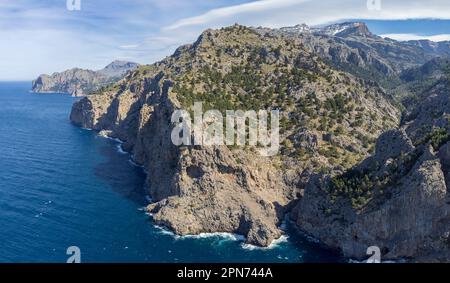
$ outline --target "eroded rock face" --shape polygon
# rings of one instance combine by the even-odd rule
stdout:
[[[176,176],[178,195],[149,206],[148,210],[153,213],[155,221],[171,228],[178,234],[198,234],[204,232],[231,232],[246,235],[248,243],[260,246],[267,246],[275,239],[281,236],[281,231],[277,228],[284,212],[284,208],[289,201],[287,194],[288,190],[284,184],[278,171],[270,165],[270,161],[258,157],[257,153],[249,154],[245,152],[233,153],[226,147],[209,147],[197,149],[193,148],[186,149],[181,152]]]
[[[397,259],[402,258],[422,262],[450,262],[450,192],[449,188],[450,166],[450,126],[448,117],[450,101],[448,95],[448,79],[438,77],[433,84],[418,95],[420,103],[410,106],[405,113],[400,128],[383,133],[377,140],[374,154],[343,174],[339,172],[314,176],[306,187],[303,197],[293,211],[292,216],[300,228],[330,247],[340,251],[346,256],[362,259],[366,257],[366,249],[371,246],[378,246],[381,250],[383,259]]]
[[[155,222],[169,228],[179,235],[196,234],[204,232],[227,232],[245,235],[248,243],[260,246],[267,246],[282,234],[278,227],[285,212],[285,207],[292,199],[291,190],[284,183],[281,172],[274,165],[274,160],[260,156],[256,151],[240,150],[231,151],[227,146],[211,147],[175,147],[170,139],[172,127],[170,120],[174,107],[178,103],[168,91],[169,81],[160,81],[156,78],[149,81],[142,81],[117,96],[106,94],[95,96],[89,96],[74,104],[70,120],[83,127],[101,130],[104,134],[122,139],[125,143],[124,147],[132,151],[134,160],[138,163],[144,165],[148,172],[149,193],[156,202],[148,206],[148,211],[152,213]]]
[[[441,259],[449,260],[450,252],[448,242],[448,237],[450,229],[450,207],[447,189],[440,159],[433,151],[431,147],[425,147],[410,172],[399,180],[396,186],[391,188],[392,192],[391,196],[377,205],[375,198],[364,210],[356,211],[344,199],[332,204],[326,191],[327,183],[318,177],[306,188],[305,193],[292,215],[299,227],[328,246],[342,252],[345,256],[362,259],[367,257],[366,252],[369,246],[378,246],[382,250],[384,259],[414,258],[419,261],[433,254],[439,255]]]
[[[75,68],[58,73],[58,72],[51,75],[44,74],[39,76],[37,79],[32,82],[32,91],[38,93],[66,93],[75,96],[84,96],[90,93],[98,90],[102,87],[120,80],[128,71],[136,69],[140,64],[122,61],[114,61],[108,65],[103,69],[97,71]]]
[[[283,233],[278,227],[286,214],[302,194],[304,185],[314,172],[323,168],[342,167],[338,164],[344,161],[336,154],[343,153],[347,167],[368,153],[370,141],[382,132],[384,127],[398,124],[399,113],[379,87],[368,85],[349,74],[332,69],[316,56],[304,49],[298,40],[281,36],[267,37],[243,26],[237,25],[223,29],[205,31],[194,44],[180,47],[173,55],[160,62],[140,68],[127,74],[124,79],[94,95],[89,95],[73,105],[71,120],[78,125],[124,141],[123,148],[131,153],[135,162],[144,166],[148,174],[148,191],[155,202],[148,207],[156,223],[166,226],[181,235],[209,232],[230,232],[245,235],[248,243],[266,247]],[[282,116],[293,121],[284,124],[284,138],[290,137],[278,157],[262,157],[254,147],[200,146],[175,146],[171,140],[171,115],[175,109],[190,109],[192,102],[206,100],[212,109],[282,109]],[[330,122],[322,125],[315,121],[315,112],[331,117],[340,116],[340,127]],[[332,140],[324,141],[322,137],[327,130],[336,132]],[[345,108],[342,114],[335,113],[338,106]],[[363,122],[371,117],[370,123]]]

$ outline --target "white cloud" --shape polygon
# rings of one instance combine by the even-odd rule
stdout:
[[[140,46],[136,44],[131,44],[129,45],[123,45],[119,46],[119,48],[124,49],[134,49]]]
[[[312,0],[261,0],[248,3],[232,6],[221,8],[213,9],[201,15],[193,17],[183,19],[179,20],[173,24],[165,28],[167,30],[171,30],[176,29],[187,26],[206,24],[217,20],[229,17],[233,17],[240,14],[251,13],[265,12],[269,11],[273,9],[288,8],[292,6],[299,5],[297,4],[310,1]]]
[[[450,34],[442,34],[427,36],[412,34],[384,34],[379,36],[386,38],[385,37],[400,41],[417,40],[428,40],[436,42],[445,41],[450,41]]]
[[[368,9],[367,0],[260,0],[244,4],[236,5],[212,10],[197,16],[181,19],[170,25],[164,28],[164,30],[175,30],[195,26],[203,28],[213,26],[230,25],[237,21],[244,24],[257,26],[262,25],[270,27],[277,27],[301,23],[305,23],[311,25],[318,25],[342,20],[361,19],[396,20],[433,18],[446,19],[450,19],[450,1],[446,0],[381,0],[381,10]]]
[[[103,67],[114,59],[119,59],[122,54],[113,48],[114,44],[107,36],[101,37],[97,35],[81,35],[76,33],[63,30],[51,29],[41,29],[37,30],[17,30],[13,33],[7,30],[0,30],[0,38],[8,38],[8,44],[0,44],[0,63],[2,61],[1,80],[28,80],[34,78],[43,73],[51,73],[73,67],[90,68],[99,69]]]
[[[0,71],[0,79],[28,79],[45,72],[49,73],[77,66],[91,69],[100,68],[115,59],[127,59],[141,63],[151,63],[171,54],[178,46],[194,41],[202,31],[208,28],[218,28],[236,23],[252,26],[280,27],[304,23],[311,25],[318,25],[345,20],[360,19],[375,19],[390,20],[427,18],[450,19],[450,0],[381,0],[381,10],[370,10],[367,6],[367,0],[254,0],[248,3],[212,9],[227,2],[223,0],[212,1],[208,0],[137,0],[127,3],[117,0],[100,0],[83,2],[83,10],[79,13],[68,12],[65,8],[65,0],[57,1],[9,0],[0,2],[0,37],[8,39],[7,44],[0,45],[0,61],[3,67]],[[392,35],[399,39],[412,39],[417,35]],[[447,39],[446,35],[432,36],[433,40]]]

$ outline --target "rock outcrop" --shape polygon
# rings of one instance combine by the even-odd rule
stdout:
[[[206,30],[194,44],[180,47],[173,55],[153,65],[143,66],[128,74],[124,79],[94,95],[90,95],[74,104],[70,118],[76,125],[101,131],[124,141],[123,147],[132,153],[134,161],[146,167],[148,174],[148,190],[154,201],[148,208],[155,222],[165,226],[181,235],[209,232],[231,232],[246,235],[248,243],[266,247],[283,233],[278,226],[303,190],[303,185],[313,172],[337,166],[344,168],[354,164],[369,153],[372,142],[386,127],[394,127],[398,123],[399,113],[382,89],[374,85],[368,85],[349,74],[334,70],[303,48],[300,42],[284,36],[267,37],[249,28],[237,25],[219,30]],[[261,157],[255,147],[201,146],[174,146],[170,137],[174,125],[170,122],[173,111],[177,109],[189,110],[195,101],[205,101],[205,108],[222,111],[244,109],[281,109],[282,140],[286,141],[277,157]],[[332,122],[320,124],[316,112]],[[334,133],[330,142],[321,138],[327,133]],[[346,108],[338,114],[338,107]],[[332,119],[340,119],[339,125]]]
[[[450,55],[450,42],[446,41],[442,42],[432,42],[427,40],[403,42],[380,37],[370,32],[365,24],[361,22],[346,22],[318,28],[301,25],[293,27],[288,27],[280,29],[267,29],[261,28],[257,30],[260,32],[274,34],[282,33],[296,38],[302,42],[306,48],[318,54],[325,60],[329,62],[337,68],[344,70],[364,79],[373,80],[388,88],[394,87],[401,83],[399,74],[407,69],[421,66],[430,60],[437,57]]]
[[[303,196],[291,215],[299,227],[328,246],[342,252],[345,256],[362,259],[366,257],[367,247],[378,246],[382,252],[383,259],[406,259],[425,262],[450,260],[450,208],[449,171],[450,125],[447,119],[443,120],[449,109],[448,89],[439,81],[433,88],[427,91],[427,98],[413,110],[400,129],[390,131],[382,135],[377,142],[375,154],[347,172],[334,174],[316,175],[306,188]]]
[[[112,83],[116,82],[122,78],[128,71],[136,69],[139,65],[136,63],[121,61],[114,61],[103,69],[98,71],[87,70],[76,68],[59,73],[55,73],[51,75],[42,75],[32,82],[32,91],[38,93],[67,93],[73,96],[83,96],[88,94]]]
[[[156,202],[148,207],[156,223],[166,226],[181,235],[209,232],[230,232],[246,235],[248,243],[266,247],[275,239],[281,236],[281,231],[277,228],[285,212],[285,208],[292,199],[292,195],[282,179],[280,170],[274,166],[274,161],[269,158],[259,157],[256,152],[240,150],[232,152],[227,146],[211,147],[190,147],[180,148],[173,145],[170,137],[172,128],[170,118],[177,102],[167,87],[167,82],[156,78],[149,80],[144,80],[128,86],[136,92],[126,91],[117,96],[112,93],[86,97],[74,105],[70,119],[77,125],[98,130],[106,130],[110,136],[117,137],[125,141],[124,148],[133,152],[134,161],[144,165],[148,172],[149,193]]]
[[[265,247],[282,234],[279,225],[288,210],[300,229],[348,257],[365,258],[368,246],[379,246],[384,259],[449,260],[449,244],[450,226],[448,189],[450,156],[448,81],[440,76],[424,93],[417,94],[422,102],[406,109],[400,123],[400,110],[394,106],[395,99],[382,87],[374,74],[384,77],[396,76],[400,83],[401,72],[410,67],[420,65],[433,56],[414,44],[402,43],[374,36],[362,24],[346,24],[332,26],[319,32],[303,26],[278,30],[249,28],[237,25],[217,30],[206,30],[193,44],[180,47],[173,55],[152,65],[142,66],[126,75],[121,81],[75,103],[70,117],[73,123],[123,140],[125,149],[131,153],[135,162],[146,167],[148,190],[154,201],[147,209],[155,221],[181,235],[209,232],[230,232],[246,235],[248,243]],[[206,108],[221,111],[243,109],[281,109],[281,148],[278,156],[266,157],[258,155],[256,147],[208,146],[175,146],[171,140],[172,129],[171,116],[174,110],[183,109],[191,112],[194,102],[204,101]],[[446,72],[431,72],[442,76]]]

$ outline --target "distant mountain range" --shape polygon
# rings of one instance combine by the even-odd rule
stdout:
[[[54,73],[51,75],[44,74],[39,76],[37,79],[32,82],[32,91],[39,93],[67,93],[73,96],[83,96],[119,80],[129,71],[136,69],[140,64],[118,60],[111,63],[101,70],[95,71],[77,68],[75,68],[58,73]]]
[[[320,28],[310,27],[305,24],[277,29],[258,28],[261,33],[280,34],[300,40],[308,50],[320,55],[325,60],[334,67],[349,72],[362,78],[376,81],[385,87],[389,88],[399,84],[400,80],[399,76],[402,71],[424,64],[435,57],[450,56],[450,41],[436,42],[425,40],[408,41],[402,42],[387,38],[383,38],[370,32],[366,25],[361,22],[348,22],[344,23],[336,24]]]

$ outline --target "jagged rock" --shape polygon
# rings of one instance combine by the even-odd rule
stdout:
[[[154,222],[168,227],[178,234],[182,235],[206,232],[231,232],[246,235],[248,243],[265,247],[281,235],[278,225],[283,213],[283,208],[290,200],[289,191],[282,179],[282,174],[274,167],[270,165],[271,161],[254,153],[244,151],[232,152],[225,146],[213,148],[209,147],[196,148],[192,147],[181,150],[173,145],[170,139],[171,126],[170,117],[176,103],[167,91],[160,92],[161,88],[157,81],[143,82],[137,89],[149,91],[158,98],[149,104],[141,104],[150,93],[141,93],[141,100],[127,92],[116,97],[106,94],[86,97],[74,105],[71,116],[72,121],[81,126],[96,129],[108,129],[101,132],[123,139],[127,143],[133,144],[132,148],[134,160],[147,168],[150,195],[158,202],[149,206],[148,210],[154,213]],[[126,119],[137,122],[132,131],[126,129]],[[133,111],[134,104],[141,106]]]
[[[449,223],[445,177],[446,169],[441,160],[446,160],[445,149],[437,156],[429,142],[417,143],[427,133],[416,134],[422,120],[431,128],[445,124],[444,116],[437,112],[431,120],[430,108],[446,110],[444,94],[435,86],[440,102],[433,100],[436,95],[430,96],[426,107],[404,122],[399,129],[382,135],[377,144],[374,156],[357,165],[358,159],[367,156],[374,139],[383,132],[398,125],[400,111],[390,104],[391,98],[377,83],[365,81],[354,75],[363,70],[384,76],[396,74],[408,67],[420,64],[429,56],[419,47],[379,38],[372,35],[362,26],[353,26],[352,30],[336,32],[332,35],[263,29],[251,29],[237,25],[219,30],[206,30],[194,44],[180,47],[172,56],[151,66],[144,66],[129,74],[112,88],[84,98],[73,106],[71,120],[80,126],[107,131],[108,135],[122,139],[138,164],[144,165],[148,172],[148,191],[156,202],[148,207],[156,223],[164,225],[181,235],[209,232],[231,232],[246,235],[248,243],[265,246],[282,234],[277,226],[288,210],[298,201],[292,215],[299,227],[332,248],[340,250],[347,256],[363,258],[368,246],[379,245],[385,258],[403,257],[421,259],[439,252],[441,258],[448,254]],[[175,109],[188,108],[192,102],[205,97],[216,107],[236,103],[239,107],[249,102],[262,103],[257,107],[270,107],[283,109],[285,137],[295,137],[293,141],[310,150],[305,153],[287,141],[280,156],[270,158],[259,156],[253,147],[233,149],[223,146],[174,146],[170,139],[171,128],[170,117]],[[328,189],[333,178],[352,166],[378,178],[390,177],[359,207],[355,208],[351,200],[342,195],[333,200]],[[335,120],[322,126],[323,117]],[[285,97],[271,90],[275,85]]]
[[[312,132],[305,128],[300,130],[300,132],[294,135],[293,138],[295,144],[300,147],[311,151],[315,151],[318,149],[319,143],[319,137],[317,134]]]
[[[450,247],[449,243],[450,223],[449,169],[450,161],[449,125],[445,121],[445,115],[448,104],[449,98],[444,94],[445,86],[440,81],[424,95],[424,101],[408,111],[418,114],[403,120],[403,125],[397,130],[388,131],[379,137],[374,155],[368,158],[340,178],[347,178],[347,184],[355,184],[350,181],[372,180],[373,187],[364,206],[355,208],[350,199],[363,185],[347,186],[347,191],[338,195],[332,194],[334,177],[339,174],[326,174],[312,178],[305,189],[303,197],[293,211],[292,216],[299,227],[331,248],[341,251],[345,256],[362,259],[366,257],[366,249],[371,246],[377,246],[382,250],[382,259],[404,259],[421,262],[450,261]],[[364,178],[357,178],[358,174],[364,174]],[[440,129],[437,135],[429,135],[436,133],[436,129]]]
[[[170,121],[173,110],[189,106],[185,100],[190,94],[180,90],[180,85],[189,78],[201,78],[209,74],[204,71],[212,68],[219,73],[216,78],[230,76],[229,86],[223,90],[239,98],[248,96],[247,101],[258,101],[248,89],[247,84],[258,83],[267,91],[278,79],[264,66],[298,66],[298,82],[287,89],[294,100],[304,99],[315,92],[318,105],[334,99],[334,93],[327,89],[347,90],[338,103],[344,103],[348,108],[346,130],[342,135],[350,133],[352,128],[349,124],[357,113],[349,104],[360,103],[374,110],[371,116],[385,117],[388,124],[395,125],[398,121],[398,112],[383,95],[378,88],[364,85],[351,75],[335,71],[304,49],[300,48],[297,41],[280,36],[268,39],[251,29],[239,25],[219,30],[206,30],[194,44],[181,47],[170,57],[153,65],[141,67],[127,74],[123,80],[97,94],[88,96],[74,104],[70,118],[76,125],[97,130],[124,141],[123,148],[131,152],[135,162],[145,167],[148,173],[147,183],[149,193],[156,202],[148,207],[152,214],[155,222],[166,226],[181,235],[205,232],[231,232],[246,235],[248,243],[265,247],[282,234],[278,226],[297,198],[302,195],[303,186],[315,170],[332,167],[327,158],[320,151],[322,131],[296,122],[285,136],[295,136],[294,141],[309,151],[313,156],[303,163],[287,154],[273,157],[263,157],[252,147],[231,149],[226,146],[175,146],[170,139],[173,126]],[[233,78],[231,74],[240,72],[234,67],[246,64],[261,76],[258,82]],[[372,122],[370,135],[374,137],[383,130],[383,122],[375,117]],[[195,92],[212,93],[204,89],[208,84],[195,83]],[[279,107],[267,98],[259,100],[273,108]],[[358,138],[347,134],[353,144],[362,144]],[[353,126],[359,132],[364,131],[366,124]],[[347,154],[352,155],[367,153],[357,149]],[[290,109],[291,113],[281,113],[287,117],[299,113]],[[358,112],[362,118],[370,113]],[[324,108],[320,110],[325,114],[330,111]],[[232,93],[231,85],[237,92]],[[283,76],[293,76],[290,72]],[[228,47],[233,42],[233,49]]]
[[[412,170],[399,181],[394,193],[391,198],[374,208],[357,212],[343,202],[339,202],[334,205],[330,203],[327,193],[323,189],[324,183],[317,180],[309,184],[305,191],[305,195],[293,212],[293,217],[299,227],[331,248],[342,251],[344,256],[361,259],[366,257],[367,248],[371,246],[378,246],[383,252],[383,259],[416,258],[433,253],[446,251],[447,255],[450,251],[441,238],[450,230],[450,206],[446,203],[447,193],[444,177],[439,160],[429,147],[418,160]],[[325,207],[331,210],[326,212]]]
[[[32,82],[32,91],[38,93],[67,93],[73,96],[84,96],[89,93],[98,90],[102,87],[120,80],[128,71],[136,69],[140,64],[122,61],[114,61],[103,69],[98,71],[87,70],[76,68],[59,73],[55,73],[51,75],[42,75]]]

